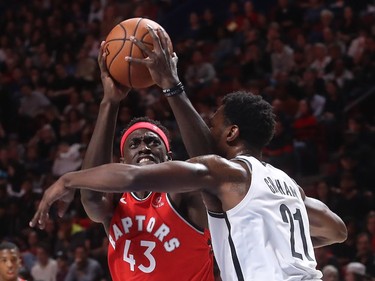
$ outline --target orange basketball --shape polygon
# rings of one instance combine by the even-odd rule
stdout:
[[[107,36],[104,48],[107,56],[106,59],[106,64],[109,72],[113,79],[125,86],[132,88],[145,88],[155,84],[146,66],[125,61],[125,57],[128,56],[136,58],[144,58],[148,56],[136,45],[130,41],[130,37],[133,36],[152,50],[153,48],[153,41],[147,29],[147,24],[154,28],[162,28],[159,24],[149,19],[143,18],[130,18],[116,25]],[[173,52],[172,44],[168,34],[168,38],[170,51]]]

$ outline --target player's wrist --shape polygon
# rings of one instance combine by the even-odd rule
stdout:
[[[118,107],[120,104],[121,102],[122,101],[114,98],[104,96],[100,104],[102,106]]]
[[[183,85],[182,82],[178,82],[176,85],[170,88],[163,88],[162,93],[167,97],[171,97],[173,96],[182,94],[185,90]]]

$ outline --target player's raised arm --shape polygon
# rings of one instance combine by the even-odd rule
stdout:
[[[103,49],[104,43],[102,41],[98,57],[98,63],[101,73],[101,80],[103,85],[104,95],[100,104],[99,111],[94,130],[85,154],[82,169],[85,169],[112,162],[113,143],[119,106],[122,99],[124,99],[129,91],[129,89],[116,84],[110,76],[105,63],[106,58],[106,54]],[[113,208],[112,203],[107,199],[106,195],[101,192],[97,192],[89,190],[81,190],[81,201],[86,212],[90,219],[96,222],[103,223],[104,227],[105,227],[110,223],[106,221],[111,217],[109,213]]]
[[[209,128],[193,106],[186,94],[183,86],[179,78],[177,68],[178,57],[175,53],[171,53],[168,47],[168,38],[165,30],[161,29],[156,30],[150,27],[149,31],[154,43],[154,49],[150,51],[142,42],[131,36],[132,41],[149,56],[145,59],[137,59],[130,57],[126,57],[126,60],[147,66],[153,79],[158,86],[162,88],[165,95],[171,107],[178,124],[183,141],[190,157],[193,157],[206,154],[214,153],[213,147],[213,143]]]

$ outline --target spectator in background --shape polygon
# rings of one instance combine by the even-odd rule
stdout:
[[[19,276],[22,267],[21,265],[22,261],[19,249],[14,243],[4,241],[0,243],[0,281],[24,281]]]
[[[328,28],[334,30],[334,15],[331,11],[327,9],[323,9],[320,13],[320,17],[318,22],[314,23],[311,27],[310,31],[308,35],[309,41],[313,43],[322,42],[323,40],[323,34],[324,30]]]
[[[359,62],[362,55],[365,49],[365,45],[367,37],[369,36],[368,31],[364,28],[362,28],[357,34],[357,36],[350,42],[349,47],[347,53],[348,56],[352,58],[352,59],[355,64]]]
[[[34,87],[31,83],[25,82],[21,87],[21,92],[22,96],[20,100],[19,114],[29,118],[35,118],[37,114],[38,114],[43,111],[45,107],[50,105],[51,103],[49,99],[42,93],[38,91],[36,91]]]
[[[331,265],[327,265],[323,267],[322,272],[323,274],[322,281],[339,281],[339,272],[337,268],[335,266]]]
[[[57,222],[58,227],[57,232],[57,238],[55,247],[55,251],[62,251],[66,253],[73,252],[75,248],[83,243],[85,235],[83,227],[78,224],[74,221],[74,217],[72,215],[68,216],[64,216],[63,218],[59,218]]]
[[[56,281],[64,281],[68,273],[69,269],[69,259],[67,255],[67,254],[62,251],[59,251],[56,253],[57,269]]]
[[[375,211],[373,210],[369,212],[366,217],[366,222],[365,229],[366,231],[370,236],[371,241],[370,242],[372,250],[375,254]]]
[[[267,66],[270,65],[264,57],[262,51],[256,44],[250,44],[244,48],[242,55],[240,59],[240,78],[241,82],[245,84],[252,80],[262,80],[266,78],[268,70]]]
[[[310,106],[307,100],[301,100],[293,123],[293,131],[294,147],[296,159],[296,167],[295,167],[297,174],[302,175],[310,175],[316,173],[318,169],[317,148],[316,139],[318,127],[316,118],[313,114]]]
[[[81,113],[83,114],[85,110],[85,103],[82,101],[80,92],[77,92],[79,91],[75,89],[70,93],[69,98],[69,104],[65,107],[64,108],[62,112],[65,115],[67,115],[69,111],[73,110],[77,110]]]
[[[347,264],[345,268],[345,281],[365,281],[369,280],[368,277],[369,276],[366,276],[366,266],[358,262],[352,262],[348,264]]]
[[[352,72],[346,68],[345,64],[343,59],[337,59],[333,64],[333,69],[323,77],[326,80],[331,80],[335,81],[340,88],[341,89],[345,88],[346,85],[352,81],[354,77]]]
[[[276,8],[274,14],[274,18],[275,20],[280,26],[285,31],[289,38],[293,38],[295,36],[294,34],[296,30],[300,28],[301,20],[302,22],[301,12],[298,6],[293,2],[291,2],[287,0],[278,0]]]
[[[360,221],[365,217],[369,210],[370,206],[368,198],[366,198],[364,193],[360,190],[356,181],[352,174],[348,173],[342,173],[339,179],[339,194],[337,197],[337,206],[336,210],[339,216],[344,217],[351,216]],[[349,210],[348,206],[352,206]]]
[[[324,1],[320,0],[309,0],[307,1],[299,1],[301,6],[304,10],[303,14],[305,27],[308,30],[315,24],[319,22],[321,13],[324,8]]]
[[[226,19],[224,25],[227,30],[231,32],[235,32],[241,30],[243,26],[244,20],[244,16],[242,10],[241,8],[240,10],[240,3],[237,2],[239,1],[231,1],[229,5],[228,9],[226,12]]]
[[[95,49],[96,51],[98,48],[99,42],[92,37],[89,34],[86,38],[86,42],[87,46],[84,45],[79,51],[77,58],[75,77],[77,81],[77,84],[81,86],[91,88],[95,86],[94,81],[96,77],[97,66],[95,58],[95,54],[91,55],[90,52]]]
[[[252,1],[248,0],[246,0],[245,2],[244,0],[243,6],[244,18],[249,21],[250,25],[255,27],[258,26],[258,21],[259,15],[255,9],[253,4]]]
[[[357,220],[352,217],[345,217],[344,220],[346,226],[348,231],[348,235],[347,240],[338,247],[336,245],[332,245],[331,248],[332,252],[336,258],[338,262],[338,269],[339,267],[341,272],[343,268],[343,266],[350,262],[354,260],[355,256],[356,235],[357,235],[359,229]]]
[[[87,249],[82,245],[78,245],[74,251],[74,262],[70,265],[69,270],[66,276],[64,281],[100,281],[103,276],[103,271],[99,263],[95,260],[89,257]]]
[[[287,45],[279,38],[275,39],[271,42],[271,59],[272,75],[275,76],[279,73],[281,72],[285,72],[287,73],[292,70],[293,66],[293,49],[292,49]]]
[[[36,258],[37,258],[36,262],[32,268],[31,269],[31,277],[32,275],[34,281],[56,281],[57,271],[57,261],[50,257],[50,250],[48,246],[45,244],[41,243],[37,246],[36,251]]]
[[[191,59],[191,64],[187,66],[187,69],[185,74],[185,78],[188,94],[195,96],[197,92],[211,85],[216,77],[216,72],[214,66],[210,62],[206,61],[201,51],[197,50],[192,53]]]
[[[64,66],[65,65],[59,64],[55,64],[54,71],[52,79],[49,83],[48,88],[50,89],[47,93],[47,95],[52,102],[57,106],[60,112],[62,112],[64,108],[69,102],[69,95],[73,92],[76,85],[76,80],[74,76],[67,73],[67,71]],[[75,33],[74,29],[71,33]]]
[[[320,43],[316,43],[313,48],[314,59],[310,66],[310,68],[314,69],[317,73],[317,77],[321,78],[324,76],[326,67],[328,66],[331,60],[331,59],[328,55],[327,48],[324,44]]]
[[[317,263],[317,269],[321,270],[328,265],[332,265],[338,268],[339,266],[339,262],[336,257],[337,256],[333,255],[329,247],[321,247],[319,248],[314,248],[314,251]]]
[[[81,134],[82,130],[87,122],[83,115],[78,109],[72,108],[66,113],[65,117],[68,124],[68,133],[70,141],[70,144],[79,143],[80,143],[81,139]]]
[[[56,148],[57,144],[56,141],[57,139],[56,134],[51,125],[47,124],[41,128],[37,131],[36,131],[34,136],[30,139],[29,144],[30,145],[36,145],[38,149],[40,156],[48,162],[54,160],[52,159],[53,155],[52,154]]]
[[[366,268],[366,274],[373,276],[375,276],[375,255],[372,250],[371,245],[371,235],[366,232],[362,232],[357,235],[356,246],[356,254],[355,261],[359,262],[365,266]]]
[[[293,159],[293,142],[292,138],[286,129],[284,124],[280,119],[276,119],[275,129],[274,136],[270,143],[265,147],[263,151],[263,155],[266,160],[265,161],[276,167],[285,171],[289,174],[294,174]]]
[[[346,43],[344,44],[349,44],[354,38],[357,33],[359,25],[358,17],[357,14],[353,13],[353,9],[349,6],[345,6],[344,8],[342,17],[338,27],[338,31],[339,31],[338,37]]]
[[[336,208],[336,196],[335,192],[331,186],[329,185],[327,180],[322,179],[322,180],[317,181],[315,184],[314,191],[315,189],[316,194],[314,197],[325,203],[326,205],[330,207],[330,209],[335,210]]]
[[[218,26],[220,26],[215,14],[212,10],[211,8],[206,8],[203,12],[202,17],[202,21],[201,26],[202,24],[201,31],[201,35],[205,42],[205,44],[210,44],[214,43],[217,39]]]
[[[301,80],[299,86],[303,93],[303,97],[305,98],[308,103],[314,117],[318,119],[323,111],[326,99],[323,95],[324,93],[324,80],[318,77],[318,72],[312,68],[307,68],[304,72]]]
[[[188,17],[189,19],[189,23],[187,27],[184,35],[185,39],[189,42],[190,45],[194,45],[199,46],[203,44],[202,29],[200,18],[198,13],[194,11],[190,13],[189,13]]]
[[[342,122],[344,105],[344,101],[340,90],[337,84],[334,80],[326,80],[325,83],[325,102],[322,114],[319,120],[323,126],[324,132],[326,139],[327,148],[329,153],[336,151],[341,143],[341,131],[338,125]]]
[[[77,143],[70,145],[64,142],[59,144],[56,157],[54,160],[52,168],[52,174],[57,177],[62,175],[67,172],[72,171],[78,170],[81,166],[82,162],[82,156],[80,151],[81,145]]]

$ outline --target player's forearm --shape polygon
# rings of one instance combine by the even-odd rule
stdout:
[[[113,144],[113,140],[115,132],[117,116],[119,107],[119,103],[115,102],[106,101],[102,100],[99,111],[92,137],[86,151],[82,167],[84,169],[93,167],[107,163],[112,163]]]
[[[206,166],[196,163],[190,163],[182,161],[168,161],[166,162],[155,165],[138,166],[119,163],[115,163],[107,164],[96,167],[75,172],[71,172],[63,175],[59,180],[65,189],[74,189],[89,190],[108,193],[120,193],[134,191],[177,192],[188,192],[202,189],[202,187],[208,187],[215,186],[215,178],[210,175]]]
[[[211,134],[209,129],[205,122],[193,106],[187,96],[185,92],[181,94],[177,95],[167,98],[175,117],[185,146],[189,155],[189,157],[193,157],[201,155],[209,154],[213,153],[213,144]]]
[[[93,134],[85,154],[82,169],[85,169],[112,162],[113,140],[115,132],[116,121],[119,107],[119,103],[110,101],[104,99],[100,104],[99,112]],[[104,222],[105,218],[102,216],[105,214],[104,210],[107,206],[105,195],[101,192],[82,189],[80,190],[81,196],[81,202],[89,218],[96,222]]]

